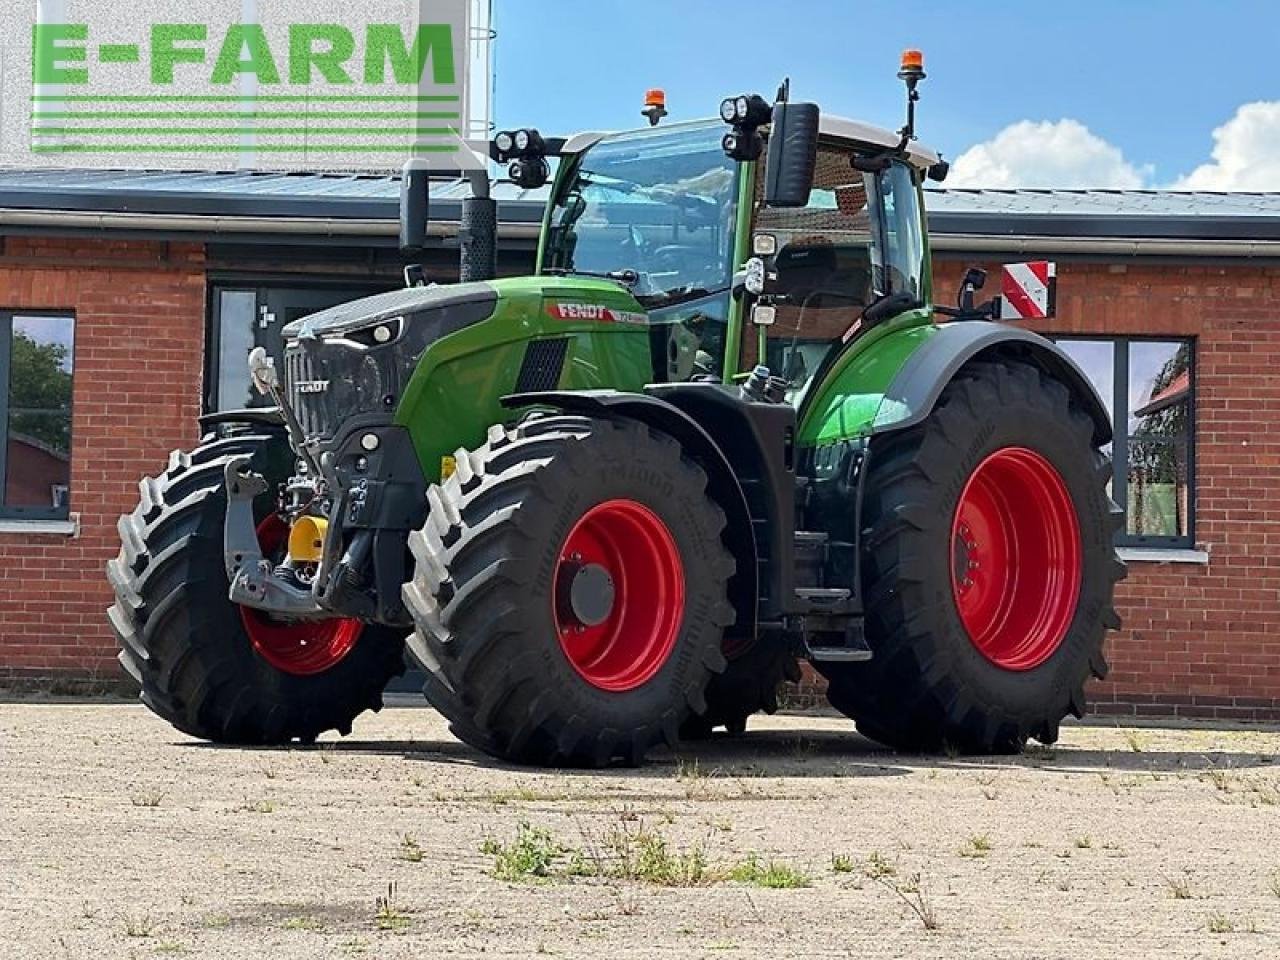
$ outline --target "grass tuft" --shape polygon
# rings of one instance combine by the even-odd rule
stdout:
[[[403,931],[408,927],[411,921],[408,915],[399,908],[396,901],[397,886],[393,881],[388,884],[386,895],[376,897],[374,920],[376,928],[383,931]]]
[[[733,881],[770,889],[791,889],[811,887],[811,881],[805,873],[787,864],[774,861],[763,862],[753,853],[745,860],[733,867],[728,874]]]
[[[966,858],[979,859],[987,857],[993,846],[990,836],[986,834],[975,834],[966,839],[959,851],[959,855]]]
[[[1227,916],[1221,913],[1213,913],[1208,919],[1206,925],[1209,932],[1216,934],[1226,934],[1234,932],[1235,926]]]
[[[839,873],[851,873],[855,872],[857,866],[855,861],[851,856],[843,854],[832,853],[830,857],[830,863],[832,872]]]
[[[493,875],[499,879],[514,882],[532,879],[544,879],[550,876],[554,862],[564,851],[547,830],[522,822],[518,827],[515,839],[508,844],[487,837],[481,847],[481,852],[494,858]]]
[[[1165,881],[1170,890],[1172,898],[1176,900],[1191,900],[1193,897],[1189,875],[1185,872],[1181,877],[1167,878]]]
[[[158,927],[158,923],[149,915],[145,914],[137,917],[128,917],[125,922],[125,932],[128,937],[135,938],[149,938],[153,937]]]
[[[401,859],[411,862],[417,863],[422,861],[424,857],[424,853],[418,841],[411,835],[406,833],[402,836],[398,856]]]

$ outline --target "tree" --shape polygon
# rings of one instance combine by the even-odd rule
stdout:
[[[1132,432],[1129,445],[1130,481],[1136,488],[1132,492],[1131,531],[1140,535],[1145,533],[1178,535],[1182,532],[1188,506],[1185,502],[1187,471],[1182,441],[1187,437],[1188,397],[1183,398],[1141,417],[1139,424]],[[1189,371],[1191,356],[1189,343],[1184,343],[1166,362],[1154,379],[1150,393],[1153,400],[1172,387],[1177,379]],[[1169,485],[1171,500],[1167,505],[1173,512],[1173,530],[1161,529],[1147,530],[1146,497],[1148,489]],[[1157,517],[1154,521],[1158,527],[1164,526]],[[1158,512],[1163,505],[1157,502],[1155,506]]]
[[[15,329],[11,341],[9,397],[10,417],[9,432],[36,440],[65,455],[69,453],[72,382],[67,345],[55,342],[40,342]]]

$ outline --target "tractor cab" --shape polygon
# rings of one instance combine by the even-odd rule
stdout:
[[[672,339],[683,353],[671,367],[672,379],[714,376],[730,382],[762,364],[786,380],[788,397],[799,404],[819,368],[859,333],[908,310],[925,308],[930,298],[928,253],[920,186],[928,171],[939,171],[939,156],[918,144],[886,157],[901,138],[888,130],[824,115],[817,130],[815,173],[806,199],[790,205],[771,205],[765,194],[770,171],[768,158],[743,163],[726,151],[724,123],[703,121],[611,135],[579,134],[559,147],[561,166],[550,201],[538,270],[544,276],[600,276],[623,284],[647,312],[651,325],[684,328]],[[761,286],[750,290],[752,270]]]

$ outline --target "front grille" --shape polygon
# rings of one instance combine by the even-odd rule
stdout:
[[[329,399],[327,390],[319,392],[303,392],[298,385],[304,383],[310,384],[325,383],[323,373],[308,352],[298,345],[286,347],[285,358],[285,378],[287,394],[306,437],[328,436],[331,425],[329,414]]]

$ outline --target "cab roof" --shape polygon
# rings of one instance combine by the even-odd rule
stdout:
[[[874,149],[896,147],[901,139],[899,134],[888,129],[824,113],[820,116],[820,134],[825,141],[857,147],[868,147]],[[604,139],[617,136],[638,137],[701,127],[726,126],[719,118],[658,126],[619,133],[593,131],[575,134],[566,140],[561,152],[566,155],[574,155],[582,152]],[[940,160],[940,155],[931,148],[913,140],[907,147],[908,160],[916,167],[926,169]]]

